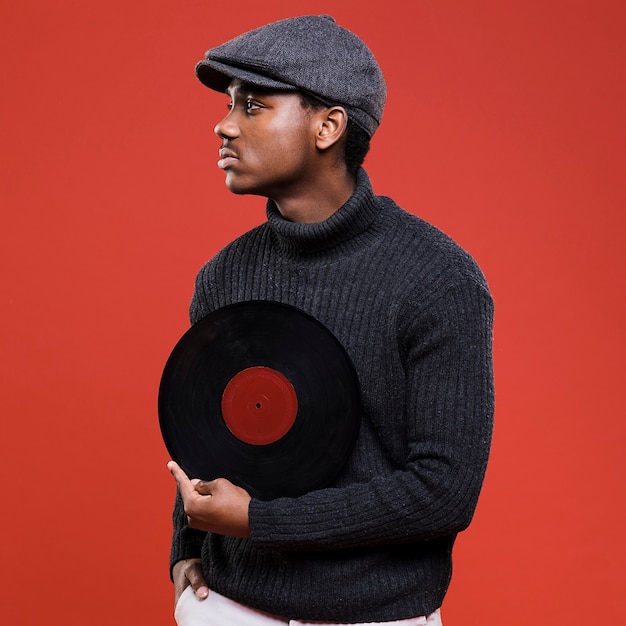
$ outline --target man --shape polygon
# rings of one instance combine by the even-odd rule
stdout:
[[[363,395],[362,425],[354,451],[333,484],[298,497],[261,501],[225,479],[206,482],[190,480],[174,462],[169,465],[178,485],[172,548],[172,574],[177,602],[176,616],[180,624],[272,624],[337,623],[440,624],[439,610],[451,579],[451,552],[456,535],[470,524],[482,483],[490,445],[493,410],[491,351],[492,300],[483,276],[470,256],[435,228],[399,208],[391,199],[375,196],[361,164],[383,113],[386,86],[376,60],[361,40],[326,16],[306,16],[273,23],[242,35],[209,51],[196,68],[197,77],[209,88],[227,93],[230,110],[214,129],[221,141],[218,164],[232,193],[267,197],[267,222],[232,242],[199,272],[190,310],[192,324],[224,305],[247,300],[269,300],[293,305],[318,319],[340,340],[355,364]]]

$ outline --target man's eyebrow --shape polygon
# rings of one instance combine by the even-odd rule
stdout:
[[[225,91],[226,95],[232,97],[237,92],[254,96],[266,96],[277,95],[287,93],[295,93],[295,90],[290,90],[286,89],[284,90],[264,87],[246,83],[241,83],[234,87],[228,86]]]

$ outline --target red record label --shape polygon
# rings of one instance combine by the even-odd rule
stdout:
[[[224,390],[221,403],[222,417],[230,432],[239,440],[254,445],[266,445],[276,442],[289,432],[295,422],[298,410],[298,402],[295,390],[290,381],[280,372],[269,367],[255,366],[240,371],[229,381]]]

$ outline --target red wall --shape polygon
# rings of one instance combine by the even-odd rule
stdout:
[[[375,188],[447,231],[474,254],[489,278],[497,306],[495,341],[497,412],[492,461],[474,524],[458,541],[454,579],[444,611],[445,626],[595,623],[624,624],[624,362],[625,67],[624,6],[619,0],[432,1],[378,2],[368,6],[358,0],[214,3],[208,0],[147,0],[95,2],[76,0],[3,0],[0,8],[1,352],[0,397],[3,499],[0,588],[0,622],[13,625],[171,624],[171,591],[167,573],[170,508],[174,491],[157,425],[156,394],[164,359],[187,326],[186,311],[195,272],[208,257],[241,231],[264,219],[262,199],[230,197],[215,165],[217,141],[211,132],[226,103],[196,82],[192,68],[206,48],[259,24],[296,14],[328,12],[364,38],[378,56],[389,83],[388,109],[367,164]]]

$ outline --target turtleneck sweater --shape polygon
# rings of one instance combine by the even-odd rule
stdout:
[[[171,565],[183,558],[201,557],[208,587],[247,606],[292,619],[349,622],[391,621],[429,614],[441,606],[451,578],[453,545],[457,534],[469,525],[480,493],[489,452],[493,415],[493,385],[491,350],[493,306],[487,283],[473,259],[446,235],[385,197],[374,195],[366,172],[360,169],[354,195],[324,223],[305,224],[286,221],[271,200],[267,204],[267,221],[229,244],[199,271],[190,308],[191,323],[195,323],[216,309],[237,302],[256,300],[277,301],[297,307],[323,323],[343,345],[356,367],[362,394],[362,421],[355,449],[331,485],[296,498],[252,499],[249,509],[251,539],[238,539],[189,529],[179,497],[175,505]]]

